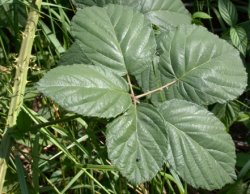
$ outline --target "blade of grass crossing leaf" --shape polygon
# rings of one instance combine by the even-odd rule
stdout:
[[[52,43],[52,44],[56,50],[58,52],[56,53],[63,54],[61,53],[65,52],[65,50],[61,45],[57,38],[56,37],[56,36],[43,21],[39,21],[39,24],[41,27],[45,36],[50,43]]]
[[[51,161],[59,156],[65,152],[61,151],[59,152],[46,161],[40,164],[39,167],[40,168],[46,164],[50,161]],[[77,143],[80,143],[86,141],[88,138],[88,136],[86,135],[77,140]],[[76,144],[75,142],[66,147],[66,149],[69,149],[75,146]],[[81,150],[84,151],[86,152],[86,150]],[[79,145],[80,149],[81,149],[81,148]]]
[[[65,146],[61,144],[51,132],[45,128],[41,128],[40,131],[42,134],[46,135],[46,136],[49,140],[52,143],[56,146],[71,160],[75,163],[77,163],[76,159],[72,156]],[[28,109],[24,108],[23,109],[30,117],[36,124],[39,124],[39,122],[35,115],[31,114]]]
[[[100,185],[100,189],[101,188],[108,194],[112,193],[114,192],[109,191],[98,181],[85,169],[83,167],[82,169],[86,175],[87,174],[99,187]]]
[[[179,180],[177,180],[172,176],[171,175],[164,172],[159,173],[166,179],[171,181],[176,184],[176,185],[178,189],[180,194],[185,194],[184,189],[182,185],[183,184],[180,184]]]
[[[49,15],[50,23],[52,28],[53,34],[56,34],[54,22],[54,20],[52,16],[52,12],[51,14],[52,9],[50,9],[50,6],[47,6],[48,11]],[[48,0],[45,1],[48,3]]]
[[[185,192],[184,187],[177,173],[171,168],[169,168],[169,170],[175,181],[179,190],[180,191],[185,194]]]
[[[95,193],[95,187],[93,179],[90,179],[91,191],[93,193]],[[90,173],[93,177],[93,170],[90,170]]]
[[[26,179],[24,171],[22,162],[21,161],[18,156],[16,156],[15,161],[17,172],[17,174],[19,182],[20,189],[22,194],[29,194],[29,193],[27,186],[25,179],[26,181]]]
[[[72,11],[72,9],[70,8],[65,7],[61,5],[59,5],[57,1],[53,1],[56,3],[43,2],[42,5],[43,6],[47,6],[53,8],[61,8],[68,11]]]
[[[66,156],[72,161],[75,163],[78,163],[74,157],[72,155],[67,149],[67,148],[58,141],[51,132],[44,128],[41,128],[41,132],[48,138],[50,142],[60,149],[65,155]]]
[[[38,135],[37,133],[33,142],[32,153],[31,152],[32,156],[32,180],[34,188],[34,192],[36,192],[33,194],[39,194],[39,178],[40,176],[38,164],[39,164],[39,148],[40,144],[39,146],[40,133],[38,133]]]
[[[212,7],[212,9],[216,16],[218,20],[223,31],[225,31],[227,29],[223,20],[223,19],[220,14],[218,10],[214,7]]]
[[[75,159],[69,152],[67,146],[66,148],[58,142],[51,132],[50,132],[45,128],[41,128],[41,130],[40,131],[44,133],[54,145],[56,145],[61,151],[63,153],[71,160],[76,164],[79,164]],[[99,186],[107,193],[111,193],[98,181],[84,168],[81,169],[86,173],[87,177],[88,176]],[[29,115],[33,121],[37,124],[39,124],[39,122],[37,118],[30,112],[32,112],[36,115],[38,114],[34,112],[31,110],[26,109],[28,108],[23,107],[23,111],[24,109]],[[47,180],[53,187],[59,194],[60,192],[50,180],[46,178]]]
[[[0,46],[2,51],[1,51],[3,54],[4,59],[8,62],[6,63],[9,64],[9,58],[7,54],[6,50],[3,43],[1,31],[0,32]]]
[[[61,194],[59,190],[50,180],[51,179],[49,179],[45,176],[43,176],[49,184],[50,185],[51,185],[55,192],[59,194]]]
[[[250,172],[250,159],[244,166],[241,170],[238,176],[238,179],[240,179],[244,178],[245,175],[248,175],[246,174]]]
[[[48,121],[44,118],[43,117],[38,115],[37,113],[30,109],[25,106],[22,106],[23,109],[30,117],[36,124],[40,124],[40,120],[41,121],[44,123],[48,123]],[[86,141],[88,138],[88,136],[86,135],[84,136],[73,142],[73,143],[66,147],[66,151],[67,150],[77,145],[77,146],[82,152],[87,154],[88,155],[90,154],[87,151],[80,143]],[[58,133],[62,135],[63,136],[67,136],[67,134],[63,132],[63,128],[58,126],[49,126],[53,129]],[[62,151],[60,151],[49,160],[52,160],[54,159],[63,153],[66,153]],[[41,164],[40,164],[39,168],[47,163],[47,161]]]
[[[59,8],[59,12],[61,20],[63,32],[64,34],[63,38],[64,40],[64,45],[67,45],[67,47],[70,45],[68,33],[66,32],[69,32],[70,28],[69,22],[66,21],[66,17],[65,17],[66,15],[63,9],[61,8]]]
[[[77,180],[82,176],[83,173],[84,175],[84,170],[83,172],[82,170],[78,172],[71,180],[60,193],[62,194],[66,192],[67,190],[71,188],[74,183],[78,181]]]

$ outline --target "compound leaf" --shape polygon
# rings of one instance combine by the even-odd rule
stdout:
[[[95,116],[108,118],[117,116],[119,114],[126,111],[131,104],[131,100],[130,96],[128,92],[128,86],[124,79],[108,70],[106,68],[94,66],[89,66],[82,64],[66,66],[61,66],[54,69],[50,71],[39,81],[38,86],[38,90],[55,101],[64,108],[70,111],[86,116]]]
[[[236,177],[234,169],[235,165],[235,147],[230,135],[226,132],[223,124],[211,113],[204,108],[196,104],[182,100],[173,99],[160,104],[158,110],[164,117],[167,127],[166,127],[169,138],[169,147],[167,160],[172,168],[189,184],[196,188],[200,187],[209,190],[219,189],[226,184],[232,182],[235,177]]]
[[[146,69],[149,61],[151,61],[156,51],[156,45],[153,31],[150,23],[145,19],[144,15],[129,7],[111,4],[103,8],[94,6],[85,8],[77,12],[72,21],[72,32],[76,39],[80,42],[80,46],[88,58],[96,65],[101,65],[109,68],[120,75],[124,75],[128,73],[133,74],[139,73]]]
[[[177,83],[164,92],[167,98],[173,98],[184,99],[195,102],[199,104],[211,104],[216,102],[223,103],[236,98],[243,92],[247,84],[247,75],[238,51],[225,41],[219,38],[215,35],[207,31],[204,27],[192,25],[181,25],[176,30],[164,35],[160,44],[163,53],[160,58],[159,68],[161,73],[162,86],[163,85],[177,79]]]
[[[166,159],[168,141],[164,122],[163,118],[157,110],[152,105],[141,104],[137,106],[131,106],[126,113],[115,119],[112,123],[108,124],[106,133],[108,153],[112,162],[129,181],[135,184],[138,184],[149,180],[153,178],[162,166]]]

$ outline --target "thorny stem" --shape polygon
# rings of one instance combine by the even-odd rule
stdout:
[[[7,119],[6,128],[2,137],[0,148],[0,193],[3,193],[3,187],[6,173],[7,169],[7,164],[10,152],[12,142],[10,134],[13,128],[15,128],[16,120],[23,102],[23,98],[27,81],[27,76],[33,43],[35,36],[36,28],[38,21],[39,15],[38,10],[39,12],[41,6],[42,0],[33,0],[28,17],[26,26],[23,34],[23,38],[20,50],[19,55],[16,61],[16,72],[11,100],[9,108],[9,111]]]
[[[156,92],[161,91],[166,88],[167,88],[177,82],[177,80],[175,80],[159,88],[152,90],[140,95],[135,96],[136,101],[138,101],[138,99],[146,96]]]

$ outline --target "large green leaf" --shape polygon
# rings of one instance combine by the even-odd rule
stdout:
[[[117,4],[130,6],[136,9],[145,14],[146,17],[154,24],[161,27],[165,28],[169,28],[169,25],[175,27],[181,24],[191,24],[191,19],[192,21],[191,15],[185,7],[181,0],[127,0],[75,0],[76,7],[77,6],[81,8],[85,6],[91,6],[95,5],[103,7],[104,6],[111,3],[113,4]]]
[[[66,66],[61,66],[54,69],[50,71],[39,81],[38,85],[38,89],[47,96],[54,100],[64,108],[68,110],[72,111],[85,116],[95,116],[108,118],[117,116],[119,114],[126,111],[131,104],[131,100],[130,96],[128,92],[128,86],[124,79],[108,70],[106,68],[94,66],[89,66],[82,64]]]
[[[104,8],[96,7],[88,7],[77,12],[72,21],[72,32],[76,39],[80,42],[80,46],[88,58],[96,65],[102,65],[107,67],[118,73],[120,75],[125,75],[126,73],[135,74],[141,72],[146,68],[149,61],[151,61],[156,51],[156,45],[153,31],[150,23],[145,19],[144,15],[136,11],[129,7],[118,5],[114,5],[110,4]]]
[[[169,147],[167,160],[172,168],[188,183],[196,188],[200,187],[206,189],[211,190],[220,188],[227,183],[232,182],[235,177],[235,173],[234,169],[235,165],[235,151],[234,144],[229,134],[225,130],[224,125],[211,113],[204,108],[193,103],[182,100],[174,100],[167,101],[159,105],[159,111],[163,115],[166,122],[169,139]]]
[[[107,133],[106,133],[108,153],[112,162],[131,183],[138,184],[147,181],[153,178],[162,166],[166,159],[168,141],[164,122],[163,118],[157,110],[152,105],[141,104],[137,106],[131,106],[128,111],[116,119],[107,126]]]
[[[169,28],[168,26],[170,25],[175,27],[181,24],[191,24],[191,19],[192,21],[191,15],[187,10],[181,0],[144,0],[142,5],[141,12],[144,13],[147,18],[154,24],[161,27],[165,28]]]
[[[178,80],[175,84],[167,90],[165,90],[165,95],[169,98],[175,98],[184,99],[195,102],[199,104],[211,104],[217,102],[224,103],[237,97],[243,92],[247,84],[247,75],[238,51],[225,41],[219,38],[215,35],[207,31],[204,27],[192,25],[183,25],[174,30],[164,35],[160,44],[163,53],[160,58],[159,67],[161,74],[162,85],[170,82],[174,80]]]
[[[236,8],[234,4],[229,0],[218,0],[218,5],[219,11],[221,15],[224,20],[228,25],[233,26],[237,23],[238,19],[238,16]]]

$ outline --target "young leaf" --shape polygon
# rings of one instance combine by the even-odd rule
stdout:
[[[162,166],[166,158],[168,141],[164,122],[163,118],[157,110],[152,105],[141,104],[138,106],[131,106],[126,113],[115,119],[112,123],[108,124],[106,133],[108,153],[112,162],[129,181],[135,184],[138,184],[152,179]]]
[[[238,16],[236,8],[234,4],[229,0],[218,0],[218,5],[219,11],[221,15],[224,20],[228,25],[233,26],[237,23],[238,19]]]
[[[114,5],[110,4],[104,8],[96,7],[88,7],[77,12],[72,21],[72,32],[76,39],[80,42],[79,46],[81,47],[87,57],[96,65],[108,67],[120,75],[124,75],[128,73],[133,74],[139,73],[146,69],[149,61],[151,61],[156,51],[156,44],[151,24],[145,19],[144,15],[136,11],[129,7],[118,5]]]
[[[238,26],[236,27],[231,27],[230,30],[230,37],[234,46],[235,46],[245,57],[247,48],[248,43],[247,34],[244,28]]]
[[[199,12],[195,12],[192,16],[193,19],[198,19],[196,18],[203,19],[211,19],[212,17],[208,14],[207,13],[198,11]]]
[[[235,177],[236,177],[234,169],[235,165],[235,149],[234,144],[229,134],[225,130],[224,125],[211,113],[204,108],[193,103],[182,100],[171,100],[160,104],[158,110],[164,117],[167,127],[167,131],[169,138],[169,147],[167,160],[172,168],[189,184],[196,188],[200,187],[209,190],[219,189],[226,184],[232,182]]]
[[[191,15],[185,7],[181,0],[144,0],[142,4],[141,12],[144,13],[147,18],[154,24],[163,28],[169,28],[169,25],[175,27],[181,24],[191,24],[191,19],[192,21]]]
[[[247,75],[243,64],[239,55],[238,51],[225,41],[219,38],[215,35],[207,31],[204,27],[192,25],[182,25],[175,30],[177,31],[172,31],[162,37],[162,42],[159,44],[163,52],[160,58],[159,68],[161,74],[162,86],[174,80],[178,81],[166,91],[165,89],[165,95],[169,98],[173,98],[184,99],[195,102],[199,104],[211,104],[217,102],[224,103],[237,97],[243,92],[247,84]]]
[[[61,66],[54,69],[50,71],[39,81],[38,86],[38,90],[55,101],[64,108],[70,111],[86,116],[95,116],[108,118],[117,116],[121,113],[126,111],[131,104],[132,104],[130,96],[128,92],[128,85],[123,78],[102,67],[90,66],[82,64],[66,66]]]

